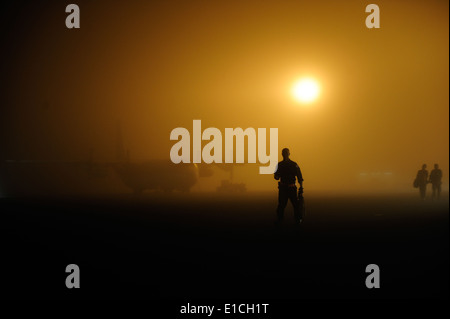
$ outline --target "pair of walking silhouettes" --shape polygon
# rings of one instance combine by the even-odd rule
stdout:
[[[426,194],[427,184],[432,183],[432,199],[439,199],[441,194],[442,174],[442,170],[440,169],[438,164],[434,164],[434,169],[428,175],[427,165],[423,163],[422,169],[417,172],[416,178],[414,182],[414,187],[419,188],[420,198],[425,201]]]

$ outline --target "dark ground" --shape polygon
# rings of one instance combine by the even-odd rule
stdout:
[[[92,198],[0,198],[2,245],[2,297],[13,298],[145,298],[169,300],[245,300],[249,301],[323,299],[406,299],[410,298],[449,299],[449,207],[448,196],[438,202],[421,202],[413,195],[395,196],[306,196],[307,214],[303,224],[298,228],[294,226],[292,208],[288,205],[284,222],[280,227],[273,225],[276,193],[248,194],[244,196],[230,197],[214,194],[171,194],[149,193],[139,197],[128,195]],[[380,267],[381,289],[367,289],[365,285],[365,266],[373,263]],[[80,267],[80,289],[66,289],[65,284],[65,267],[73,262]]]

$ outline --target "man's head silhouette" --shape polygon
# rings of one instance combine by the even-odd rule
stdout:
[[[422,169],[426,169],[427,165],[425,164],[423,164],[422,167]]]
[[[438,164],[434,164],[434,168],[437,169],[439,168],[439,165]]]
[[[288,148],[284,148],[282,151],[282,155],[284,160],[285,160],[289,159],[290,153],[289,149]]]

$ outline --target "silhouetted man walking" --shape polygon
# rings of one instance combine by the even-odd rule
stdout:
[[[428,181],[428,172],[426,169],[427,165],[423,163],[422,168],[422,169],[418,171],[416,178],[416,182],[419,188],[420,194],[421,199],[424,200],[426,195],[426,188]]]
[[[432,185],[432,198],[435,199],[437,194],[437,199],[441,198],[440,197],[442,180],[442,170],[440,169],[438,164],[434,164],[434,168],[431,172],[430,174],[429,181]]]
[[[294,208],[294,214],[296,222],[301,223],[302,219],[299,201],[297,195],[296,178],[297,176],[301,191],[303,188],[303,179],[301,171],[296,162],[289,159],[290,153],[289,148],[284,148],[282,151],[283,161],[279,162],[274,177],[276,180],[280,180],[278,187],[279,191],[277,213],[278,222],[282,221],[284,214],[284,210],[287,204],[288,200],[290,200]]]

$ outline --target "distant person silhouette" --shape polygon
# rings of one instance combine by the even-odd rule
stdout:
[[[428,172],[426,169],[427,165],[423,163],[422,168],[422,169],[418,171],[416,178],[415,183],[419,189],[421,199],[424,200],[426,195],[426,189],[428,181]]]
[[[434,168],[431,172],[430,174],[429,181],[432,185],[432,198],[435,199],[435,198],[439,199],[440,198],[442,179],[442,170],[440,169],[438,164],[434,164]]]
[[[290,200],[294,208],[294,215],[296,223],[300,224],[302,220],[300,204],[297,195],[296,176],[300,185],[300,190],[303,191],[303,179],[301,171],[296,162],[289,159],[290,153],[289,148],[284,148],[282,151],[283,161],[279,162],[274,176],[275,180],[280,180],[278,184],[279,193],[278,197],[277,218],[277,223],[282,221],[284,214],[284,210],[287,204],[288,200]]]

